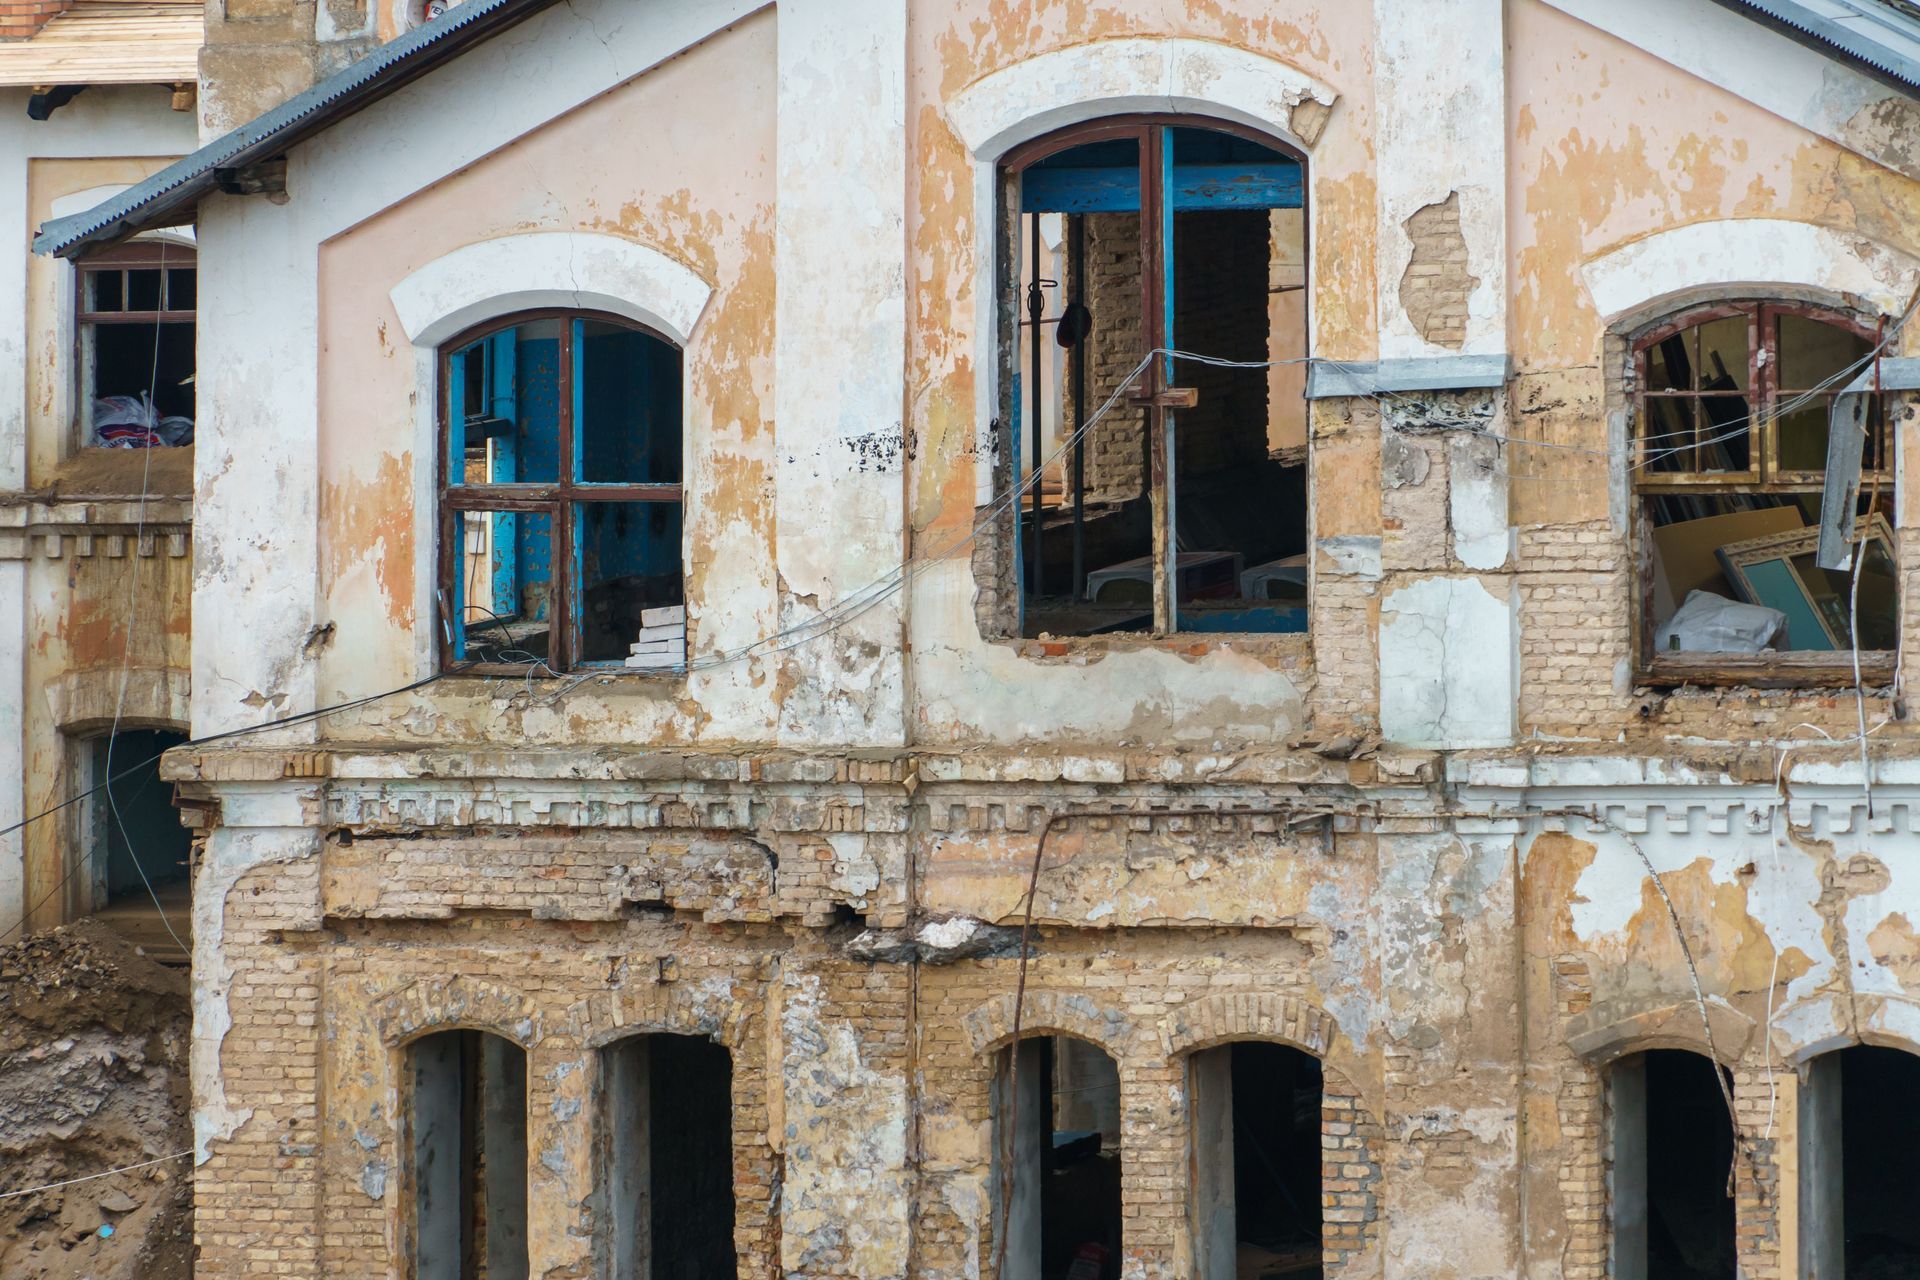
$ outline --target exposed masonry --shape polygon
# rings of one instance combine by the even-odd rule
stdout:
[[[1438,346],[1459,350],[1467,337],[1468,297],[1480,281],[1469,272],[1469,249],[1461,224],[1459,192],[1450,192],[1446,199],[1415,211],[1407,220],[1404,228],[1413,246],[1413,253],[1399,284],[1399,300],[1414,328],[1423,339]]]

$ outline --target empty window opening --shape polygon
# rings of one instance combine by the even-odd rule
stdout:
[[[628,1038],[604,1051],[607,1122],[604,1151],[611,1222],[612,1275],[618,1280],[716,1280],[737,1275],[734,1215],[731,1072],[729,1051],[705,1038],[661,1033]]]
[[[1655,1050],[1621,1059],[1609,1071],[1609,1109],[1612,1129],[1611,1190],[1614,1280],[1735,1280],[1737,1264],[1734,1202],[1726,1190],[1733,1157],[1733,1136],[1715,1065],[1706,1056],[1682,1050]]]
[[[1765,678],[1804,668],[1810,682],[1822,668],[1851,668],[1850,649],[1864,650],[1863,673],[1890,674],[1897,637],[1897,583],[1892,532],[1893,492],[1883,408],[1879,395],[1841,396],[1841,390],[1871,368],[1873,334],[1847,316],[1811,307],[1745,303],[1705,307],[1661,326],[1635,342],[1636,440],[1632,471],[1647,534],[1642,585],[1643,649],[1647,674],[1657,679]],[[1856,545],[1849,569],[1823,568],[1815,561],[1824,509],[1833,491],[1849,509],[1837,525]],[[1859,485],[1826,486],[1830,430],[1837,411],[1845,429],[1857,432]]]
[[[1022,1039],[1016,1067],[1010,1049],[1000,1052],[995,1084],[995,1213],[998,1221],[1007,1175],[1012,1174],[1012,1199],[1003,1224],[1006,1235],[1004,1274],[1009,1280],[1118,1280],[1122,1248],[1120,1090],[1117,1064],[1097,1046],[1068,1037],[1034,1037]]]
[[[1007,164],[1014,271],[1012,373],[1004,421],[1014,480],[1025,485],[1018,530],[1023,635],[1076,635],[1136,631],[1277,632],[1306,630],[1306,463],[1304,219],[1301,163],[1248,133],[1135,119],[1097,123],[1029,145]],[[1159,357],[1139,373],[1124,396],[1099,414],[1151,350],[1170,347],[1250,367]]]
[[[1911,1101],[1920,1094],[1920,1057],[1899,1049],[1876,1046],[1854,1046],[1816,1058],[1808,1067],[1799,1108],[1801,1196],[1802,1275],[1851,1280],[1883,1280],[1920,1275],[1920,1200],[1910,1171],[1914,1152],[1920,1149],[1920,1110]]]
[[[96,786],[81,817],[81,839],[90,872],[84,909],[162,963],[185,965],[190,958],[181,943],[190,944],[191,902],[190,877],[191,835],[173,804],[173,786],[160,778],[159,754],[186,741],[183,735],[160,730],[125,730],[113,735],[103,734],[80,743],[86,788]]]
[[[531,318],[455,344],[445,369],[447,442],[444,482],[442,637],[448,665],[477,670],[672,669],[684,664],[686,654],[683,564],[681,351],[662,337],[623,322],[577,316]]]
[[[528,1148],[526,1055],[520,1047],[502,1037],[474,1030],[453,1030],[425,1036],[410,1047],[414,1269],[415,1280],[524,1280],[529,1274],[527,1239]]]
[[[163,240],[119,245],[91,255],[80,262],[77,284],[77,328],[80,380],[80,442],[83,447],[135,448],[189,445],[193,439],[197,286],[195,249]]]
[[[1233,1280],[1241,1276],[1316,1277],[1322,1275],[1322,1066],[1316,1058],[1290,1046],[1244,1041],[1193,1054],[1190,1067],[1193,1113],[1193,1223],[1200,1280]]]

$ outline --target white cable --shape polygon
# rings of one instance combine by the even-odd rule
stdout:
[[[194,1150],[188,1149],[138,1163],[79,1177],[19,1190],[0,1193],[0,1200],[26,1196],[132,1171],[191,1156]]]

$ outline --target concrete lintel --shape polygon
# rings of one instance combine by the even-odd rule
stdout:
[[[1309,400],[1382,394],[1495,388],[1504,386],[1510,374],[1510,356],[1504,354],[1406,358],[1369,362],[1336,362],[1317,358],[1309,369],[1307,396]]]

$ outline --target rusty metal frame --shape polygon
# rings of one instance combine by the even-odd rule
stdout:
[[[1760,494],[1787,496],[1821,491],[1825,471],[1782,473],[1777,465],[1778,434],[1774,411],[1782,396],[1791,397],[1803,390],[1779,386],[1779,319],[1792,315],[1837,327],[1872,344],[1875,328],[1853,313],[1814,303],[1745,298],[1718,301],[1689,308],[1644,329],[1630,339],[1630,492],[1638,589],[1634,594],[1637,681],[1650,685],[1750,686],[1783,688],[1851,685],[1853,666],[1846,654],[1795,652],[1759,655],[1663,654],[1655,649],[1652,558],[1652,523],[1648,500],[1661,497]],[[1659,342],[1705,322],[1740,315],[1748,317],[1748,400],[1750,407],[1750,469],[1742,472],[1655,473],[1644,470],[1648,394],[1648,365],[1649,353]],[[1887,414],[1876,394],[1868,453],[1875,469],[1863,471],[1863,479],[1890,482]],[[1895,651],[1868,651],[1860,654],[1861,679],[1874,684],[1892,680],[1897,656]],[[1697,403],[1706,393],[1690,392],[1669,397]]]
[[[1163,223],[1161,132],[1166,128],[1194,128],[1241,137],[1286,156],[1300,165],[1303,192],[1310,191],[1308,157],[1286,141],[1248,125],[1201,115],[1138,113],[1106,118],[1064,128],[1012,148],[998,163],[999,224],[1002,242],[996,254],[1001,378],[998,400],[1005,422],[1012,419],[1011,369],[1017,361],[1018,307],[1018,180],[1022,170],[1054,154],[1091,143],[1131,137],[1137,141],[1140,178],[1142,353],[1169,346],[1163,294],[1172,227]],[[1153,635],[1177,634],[1177,559],[1172,550],[1176,495],[1173,491],[1175,411],[1194,405],[1195,390],[1174,385],[1171,358],[1151,361],[1143,382],[1125,401],[1144,410],[1153,542]],[[1008,489],[1018,484],[1020,462],[1009,448]],[[1303,228],[1303,255],[1311,263],[1310,217]],[[1018,586],[1023,619],[1026,590],[1023,582]],[[1312,334],[1311,300],[1305,331]]]
[[[673,503],[684,507],[684,453],[681,484],[611,484],[575,480],[573,320],[604,323],[651,336],[681,352],[680,344],[653,328],[606,312],[546,307],[490,320],[457,334],[442,345],[438,354],[435,473],[439,512],[434,625],[440,670],[478,675],[526,675],[527,665],[456,660],[445,591],[459,573],[459,516],[466,512],[547,514],[553,543],[548,650],[544,665],[555,675],[586,669],[622,675],[623,667],[599,662],[583,664],[577,656],[581,638],[575,634],[574,595],[584,588],[575,583],[572,551],[576,506],[582,503]],[[557,479],[554,483],[456,484],[448,473],[451,426],[451,366],[454,355],[482,339],[525,324],[544,320],[561,320],[558,362]]]

